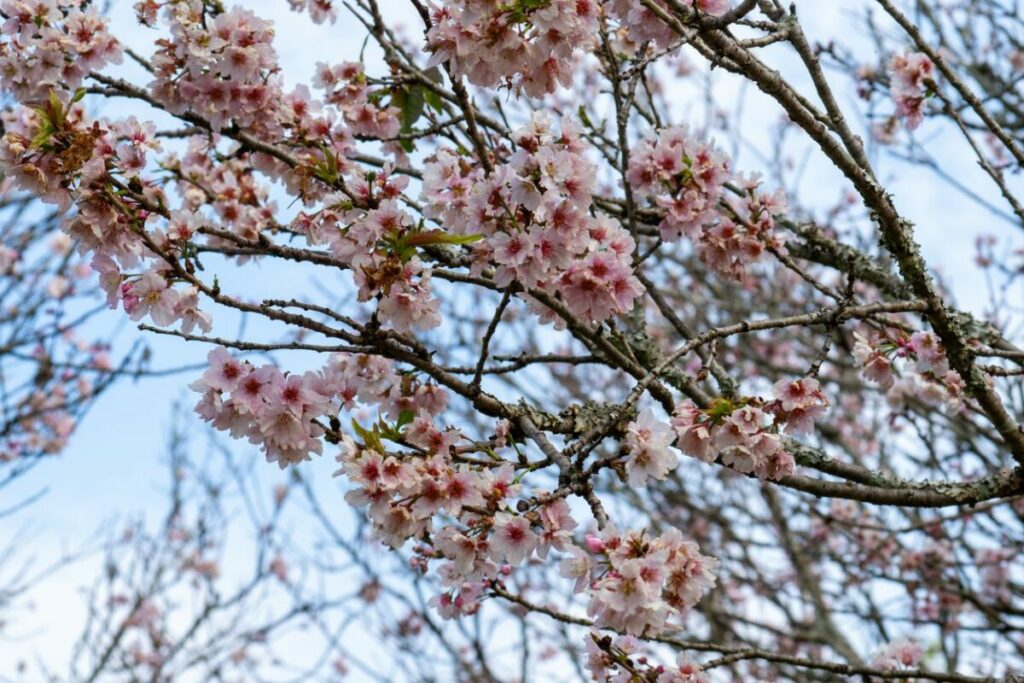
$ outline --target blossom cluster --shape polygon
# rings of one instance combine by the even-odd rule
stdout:
[[[73,0],[3,0],[0,4],[0,12],[5,19],[0,30],[0,88],[23,100],[45,100],[49,90],[59,85],[74,89],[79,87],[87,74],[110,63],[121,63],[122,47],[108,31],[108,23],[94,4]]]
[[[475,613],[488,588],[534,555],[545,559],[551,550],[566,551],[570,547],[572,530],[577,526],[564,499],[558,498],[534,507],[526,514],[512,513],[511,501],[522,490],[512,463],[496,461],[493,467],[473,467],[458,456],[473,444],[456,429],[436,427],[428,411],[423,410],[414,418],[408,418],[393,429],[360,430],[363,444],[344,436],[337,459],[341,466],[336,475],[345,475],[355,487],[345,497],[353,505],[366,508],[375,535],[395,549],[414,538],[430,540],[415,547],[414,564],[425,572],[431,560],[441,564],[436,568],[444,591],[433,598],[432,604],[445,619]],[[407,445],[411,450],[386,450],[383,438]],[[434,525],[435,517],[450,520],[436,529]],[[493,445],[502,444],[504,436],[497,436]]]
[[[635,486],[643,485],[647,479],[663,480],[678,463],[678,459],[671,447],[677,436],[671,427],[656,418],[652,410],[646,408],[636,419],[627,426],[626,435],[623,441],[623,447],[627,454],[625,468],[629,483]]]
[[[128,118],[123,121],[88,121],[74,94],[53,87],[45,107],[23,106],[6,117],[0,162],[22,187],[66,210],[76,203],[78,211],[66,220],[65,229],[92,258],[111,307],[121,302],[134,321],[148,316],[161,327],[181,321],[183,331],[210,330],[210,316],[199,308],[201,288],[166,261],[168,253],[190,259],[197,234],[204,231],[208,246],[236,249],[235,242],[212,233],[225,230],[246,241],[257,241],[263,230],[276,227],[274,204],[248,170],[255,167],[310,205],[322,200],[322,207],[299,215],[292,226],[313,246],[328,244],[337,258],[352,269],[362,302],[376,299],[381,322],[403,333],[439,325],[438,300],[431,295],[430,270],[419,259],[419,248],[486,239],[475,252],[481,266],[491,257],[500,264],[498,278],[503,285],[515,280],[528,287],[540,285],[578,317],[598,322],[629,309],[642,288],[632,273],[633,239],[613,218],[590,213],[596,171],[576,130],[567,122],[557,135],[541,117],[516,134],[517,151],[494,173],[483,179],[479,170],[470,171],[473,202],[460,222],[466,226],[482,218],[482,235],[467,229],[456,239],[440,230],[426,230],[396,204],[406,184],[387,172],[360,174],[346,157],[354,151],[353,135],[389,140],[399,131],[398,90],[371,90],[360,65],[319,66],[315,84],[325,91],[323,103],[312,99],[302,85],[285,94],[278,79],[271,24],[240,8],[214,11],[196,2],[139,3],[136,8],[143,22],[167,21],[172,38],[158,41],[149,93],[170,112],[198,116],[216,131],[230,125],[257,138],[291,144],[296,165],[267,154],[229,147],[225,156],[216,139],[191,138],[185,155],[162,154],[154,125]],[[142,176],[155,163],[171,175],[183,206],[172,210],[161,185]],[[552,20],[555,5],[530,9],[531,21]],[[441,151],[439,165],[462,166],[455,154]],[[541,315],[554,320],[554,313],[531,299]],[[571,11],[587,13],[578,2]],[[212,216],[200,211],[209,204]]]
[[[255,154],[250,162],[274,179],[283,177],[289,189],[305,200],[317,199],[325,190],[309,182],[313,176],[330,181],[309,168],[321,164],[329,164],[337,174],[349,170],[345,155],[352,150],[352,135],[357,132],[387,138],[398,133],[397,107],[371,103],[361,67],[348,64],[333,67],[320,63],[312,85],[328,90],[326,101],[316,100],[303,83],[286,92],[279,74],[272,23],[256,16],[252,11],[236,7],[226,11],[212,12],[200,2],[167,3],[163,14],[172,38],[157,41],[158,49],[152,60],[156,78],[148,87],[153,98],[171,113],[198,115],[216,132],[232,125],[261,140],[276,142],[287,140],[302,168],[291,168],[274,155]],[[331,20],[334,10],[332,0],[312,0],[307,8],[316,19]],[[155,7],[146,20],[154,24],[159,17]],[[339,94],[331,91],[339,84],[346,85]],[[302,9],[297,2],[292,8]]]
[[[385,105],[379,95],[381,91],[372,89],[369,84],[362,64],[347,62],[335,65],[319,63],[312,83],[314,87],[323,90],[325,103],[337,107],[342,114],[352,135],[360,135],[383,139],[392,138],[399,134],[401,126],[400,115],[402,110],[389,102]]]
[[[358,198],[360,205],[376,208],[358,208],[352,201],[336,196],[327,197],[324,208],[309,214],[300,214],[291,225],[312,245],[327,245],[334,256],[352,269],[359,301],[377,300],[378,313],[383,323],[401,332],[432,328],[440,324],[439,300],[433,296],[430,284],[431,272],[416,255],[418,247],[460,242],[445,232],[425,230],[395,201],[409,181],[403,176],[393,176],[385,169],[349,183],[349,192]]]
[[[643,651],[641,642],[635,637],[628,635],[621,635],[613,638],[592,633],[585,636],[584,645],[586,656],[586,666],[594,681],[605,683],[617,683],[621,681],[642,680],[649,680],[655,683],[708,683],[710,679],[704,672],[701,666],[693,662],[683,652],[678,655],[674,665],[667,667],[661,664],[653,665]]]
[[[890,80],[890,90],[896,105],[895,115],[903,120],[908,130],[913,130],[919,126],[923,119],[925,102],[928,88],[927,82],[934,76],[934,65],[927,55],[920,53],[905,53],[894,55],[886,66]]]
[[[161,42],[154,63],[158,78],[151,86],[154,96],[172,111],[199,114],[216,129],[231,123],[260,137],[276,139],[287,133],[299,142],[317,141],[295,155],[302,165],[293,168],[270,156],[233,151],[225,157],[215,139],[191,137],[184,155],[152,156],[162,151],[154,125],[129,117],[121,121],[88,121],[75,95],[53,88],[43,106],[24,106],[4,115],[5,132],[0,147],[0,163],[19,186],[67,211],[74,202],[79,210],[66,219],[63,228],[92,259],[112,308],[121,302],[133,321],[148,316],[161,327],[180,321],[184,332],[210,329],[210,316],[199,309],[199,288],[186,280],[184,290],[175,287],[183,279],[161,255],[174,254],[189,258],[194,237],[208,224],[252,242],[275,223],[276,207],[251,171],[254,164],[309,203],[326,196],[332,208],[347,202],[341,216],[331,208],[312,215],[299,215],[312,245],[328,242],[353,267],[363,301],[379,296],[381,318],[401,331],[438,325],[437,302],[429,295],[429,275],[401,241],[412,226],[408,215],[394,216],[392,204],[373,210],[383,200],[397,197],[405,186],[384,172],[371,179],[356,177],[348,184],[350,197],[327,196],[329,186],[354,169],[344,156],[352,149],[348,124],[367,134],[386,135],[397,131],[396,108],[370,104],[361,69],[323,67],[323,86],[346,120],[335,127],[333,112],[323,112],[302,85],[285,95],[271,74],[275,69],[270,24],[238,8],[211,16],[197,3],[168,3],[163,10],[175,39]],[[141,174],[155,162],[172,175],[181,201],[181,210],[163,210],[170,204],[162,189]],[[210,246],[235,248],[235,242],[214,235],[207,240]],[[216,221],[199,212],[208,204]],[[391,240],[391,249],[379,249],[381,241]]]
[[[159,163],[175,175],[182,208],[159,213],[150,209],[168,205],[163,191],[140,176],[160,147],[153,124],[142,124],[132,117],[116,122],[87,122],[80,106],[52,92],[45,108],[22,107],[5,116],[5,133],[0,144],[0,160],[18,185],[67,210],[73,201],[79,210],[66,219],[62,228],[88,253],[112,308],[121,302],[133,321],[148,316],[158,325],[166,326],[180,321],[184,332],[210,329],[210,316],[199,308],[199,288],[186,280],[184,289],[175,289],[183,279],[159,253],[189,256],[193,239],[210,223],[244,240],[255,241],[264,229],[274,226],[275,204],[267,199],[269,190],[247,170],[256,159],[238,154],[225,161],[215,161],[218,152],[207,139],[191,138],[184,156],[165,155]],[[438,325],[437,301],[430,296],[429,275],[414,256],[416,245],[444,242],[444,235],[438,231],[407,240],[415,229],[411,217],[389,200],[399,196],[407,180],[391,177],[386,171],[352,179],[347,188],[360,205],[378,209],[358,209],[350,198],[328,197],[327,208],[297,217],[296,226],[312,245],[328,243],[336,255],[353,268],[363,301],[379,296],[382,320],[401,331]],[[299,171],[286,171],[271,163],[264,170],[281,178],[302,196],[308,183]],[[285,98],[293,115],[291,129],[315,128],[314,121],[297,101]],[[140,191],[111,202],[110,186],[139,185]],[[235,247],[231,240],[212,235],[209,245]],[[325,154],[333,154],[325,146],[313,161],[322,166]],[[200,212],[208,204],[216,221]],[[338,157],[332,156],[336,172],[341,172]],[[152,226],[149,232],[140,231],[140,226]]]
[[[120,297],[125,311],[131,319],[137,321],[148,315],[156,325],[169,326],[180,320],[182,332],[188,334],[197,326],[204,332],[209,332],[212,328],[211,316],[198,308],[198,290],[194,285],[181,290],[174,289],[165,277],[155,269],[149,269],[136,278],[124,278],[120,290]],[[103,275],[106,261],[97,258],[95,265],[98,271]],[[114,281],[114,277],[104,278],[108,282]]]
[[[231,122],[249,129],[276,120],[268,115],[282,98],[280,82],[271,76],[277,69],[277,55],[271,44],[274,33],[271,23],[260,18],[250,11],[237,7],[210,17],[201,3],[166,3],[165,15],[171,34],[171,39],[158,41],[159,48],[151,60],[156,78],[150,85],[151,93],[172,113],[180,114],[189,111],[204,117],[217,131]]]
[[[359,444],[350,436],[340,437],[339,469],[355,486],[346,497],[352,504],[366,507],[377,536],[393,547],[430,534],[434,517],[442,514],[462,521],[465,527],[445,526],[433,535],[433,548],[421,554],[446,561],[440,571],[450,591],[435,601],[440,611],[448,616],[471,611],[487,582],[497,577],[502,564],[519,565],[535,552],[544,557],[550,548],[565,550],[575,524],[562,498],[541,506],[532,519],[504,511],[506,500],[520,491],[511,463],[480,471],[454,459],[456,445],[469,443],[457,429],[435,427],[433,416],[443,411],[448,399],[435,385],[409,383],[393,372],[390,363],[374,356],[336,354],[322,371],[286,375],[270,364],[258,367],[236,359],[221,348],[210,353],[211,367],[193,387],[204,394],[196,410],[216,427],[261,445],[269,458],[283,467],[321,452],[325,430],[318,420],[335,416],[341,408],[353,409],[357,404],[376,405],[396,423],[392,427],[381,422],[370,430],[356,428],[365,443]],[[383,439],[391,439],[411,450],[391,453],[385,450]]]
[[[182,155],[168,154],[159,161],[163,167],[172,171],[176,179],[175,188],[181,199],[181,208],[170,212],[165,227],[154,229],[154,240],[161,249],[172,252],[180,250],[198,237],[203,227],[214,226],[245,240],[256,241],[264,229],[273,226],[277,205],[268,199],[269,186],[249,170],[252,159],[242,154],[233,154],[230,158],[222,160],[216,158],[216,150],[207,138],[191,137]],[[216,236],[208,236],[210,246],[232,246],[232,242]]]
[[[488,87],[509,83],[533,98],[554,91],[559,85],[566,87],[571,84],[573,56],[576,50],[594,45],[598,31],[598,2],[594,0],[515,0],[511,3],[492,0],[455,0],[434,7],[427,37],[428,48],[433,54],[428,67],[448,61],[454,74],[466,76],[472,84]]]
[[[426,166],[423,184],[424,213],[458,234],[480,233],[484,239],[474,247],[475,267],[481,269],[494,262],[495,279],[500,287],[515,281],[527,288],[539,288],[553,296],[559,296],[572,314],[586,321],[600,322],[629,310],[643,288],[631,271],[635,241],[617,221],[604,214],[591,214],[592,198],[596,180],[596,166],[584,155],[585,145],[571,121],[564,118],[557,133],[546,116],[535,114],[530,125],[513,132],[517,150],[488,176],[453,151],[441,148]],[[537,307],[544,320],[555,320],[552,313]]]
[[[626,29],[629,41],[636,45],[649,42],[660,48],[666,49],[679,37],[675,30],[655,12],[639,0],[612,0],[607,5],[609,13]],[[682,0],[678,5],[688,6],[699,13],[717,17],[725,14],[731,7],[731,0]],[[674,15],[674,10],[666,0],[654,0],[656,4],[669,16]]]
[[[908,638],[894,641],[886,645],[877,653],[872,665],[883,670],[894,670],[904,668],[913,668],[917,666],[924,654],[924,649],[917,641]]]
[[[287,375],[274,365],[254,366],[247,361],[237,359],[219,346],[209,353],[210,368],[191,387],[203,395],[196,408],[197,413],[219,430],[227,431],[237,438],[246,438],[263,449],[269,462],[276,462],[282,469],[288,465],[310,459],[312,453],[321,453],[325,428],[319,419],[335,417],[342,408],[351,410],[358,401],[380,405],[390,414],[397,414],[404,410],[415,412],[440,412],[448,401],[444,392],[431,384],[401,382],[388,361],[375,356],[334,354],[322,370]]]
[[[719,565],[718,559],[701,554],[696,543],[684,540],[679,530],[671,529],[654,538],[643,531],[620,532],[610,526],[599,535],[587,535],[586,540],[587,552],[574,546],[572,556],[562,561],[561,570],[563,576],[574,579],[576,592],[587,591],[590,596],[588,611],[597,626],[625,632],[635,636],[656,634],[668,628],[680,626],[687,613],[715,583],[715,573]]]
[[[199,289],[192,284],[175,290],[178,279],[164,260],[157,257],[153,249],[181,249],[204,220],[192,212],[174,212],[165,220],[145,207],[165,202],[162,190],[142,183],[139,177],[151,152],[160,150],[152,123],[142,124],[133,116],[117,122],[95,121],[89,125],[80,106],[72,99],[64,102],[53,89],[44,107],[21,107],[4,115],[5,133],[0,142],[0,162],[19,186],[66,211],[74,200],[79,210],[62,221],[63,231],[76,241],[79,251],[91,256],[91,268],[99,274],[100,284],[112,308],[120,302],[133,321],[148,316],[158,325],[169,325],[180,321],[184,330],[210,329],[210,316],[199,309]],[[140,194],[111,201],[110,187],[138,183],[142,188]],[[166,231],[155,226],[147,241],[138,228],[149,222],[166,226]],[[136,275],[125,274],[126,269],[136,269]],[[149,267],[139,267],[152,259]]]
[[[930,404],[944,406],[947,411],[955,412],[961,409],[964,396],[963,380],[955,370],[950,369],[945,353],[937,336],[933,332],[919,331],[908,336],[899,331],[889,330],[873,341],[857,333],[853,354],[864,378],[885,390],[889,403],[895,407],[901,407],[908,398],[923,400]]]
[[[746,398],[735,401],[723,398],[702,409],[689,400],[679,405],[672,419],[678,438],[678,444],[682,451],[705,462],[712,462],[718,458],[737,471],[768,479],[777,479],[792,474],[795,464],[793,457],[784,447],[781,431],[791,434],[809,433],[815,421],[823,415],[829,404],[816,379],[808,377],[790,381],[778,381],[773,388],[775,399],[767,402],[756,399]]]
[[[650,199],[664,214],[659,227],[662,239],[671,243],[685,236],[692,241],[701,260],[718,273],[741,280],[748,265],[759,260],[767,246],[780,246],[780,237],[774,233],[774,216],[785,211],[785,201],[781,191],[766,193],[759,190],[760,181],[757,175],[733,178],[728,157],[712,143],[692,133],[683,125],[662,129],[656,137],[647,138],[638,143],[630,158],[627,180],[637,196]],[[738,194],[726,191],[726,184],[735,181]]]
[[[252,443],[262,446],[269,462],[277,462],[282,469],[289,464],[310,459],[310,452],[321,453],[323,428],[314,421],[328,413],[335,391],[325,374],[310,373],[286,375],[276,367],[270,364],[255,367],[250,363],[233,358],[225,349],[218,347],[209,353],[210,368],[191,387],[203,395],[195,411],[218,430],[227,431],[236,438],[245,437]]]
[[[338,472],[354,485],[345,498],[352,504],[366,509],[376,537],[395,549],[417,538],[415,562],[424,570],[435,560],[444,591],[432,603],[445,618],[475,613],[486,593],[516,566],[535,556],[544,560],[552,550],[574,554],[566,563],[579,588],[591,593],[591,607],[600,623],[638,633],[663,629],[670,618],[682,616],[713,583],[717,560],[700,554],[697,546],[671,531],[651,540],[638,531],[625,534],[610,531],[587,543],[596,560],[573,544],[572,532],[578,525],[564,499],[541,493],[515,501],[523,489],[513,463],[499,459],[485,466],[463,454],[483,451],[491,453],[507,444],[508,425],[500,422],[490,442],[478,444],[453,427],[439,427],[436,419],[446,408],[448,396],[434,385],[414,383],[398,375],[387,361],[375,356],[336,354],[322,371],[288,375],[271,365],[255,366],[219,348],[210,353],[210,367],[192,387],[203,395],[195,410],[218,429],[260,445],[269,460],[283,468],[322,451],[322,438],[329,433],[325,422],[336,425],[339,410],[377,405],[384,417],[368,428],[352,422],[359,439],[339,434]],[[644,449],[663,450],[673,434],[641,418],[627,439],[634,456]]]
[[[76,176],[93,156],[97,130],[89,132],[83,122],[84,113],[81,107],[64,102],[52,95],[44,108],[23,107],[2,113],[4,134],[0,141],[0,164],[12,180],[16,188],[31,192],[45,202],[56,205],[63,211],[70,207],[72,199],[69,189]]]

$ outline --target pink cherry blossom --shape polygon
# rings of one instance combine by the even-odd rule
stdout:
[[[917,666],[924,654],[924,649],[917,641],[909,639],[894,640],[879,651],[874,660],[873,665],[879,668],[889,670],[904,668],[913,668]]]
[[[677,241],[684,237],[692,241],[700,258],[717,272],[734,279],[742,279],[748,265],[759,260],[767,246],[779,247],[781,243],[774,230],[774,216],[785,211],[785,200],[781,193],[765,193],[759,190],[760,182],[757,176],[738,177],[734,180],[746,190],[740,198],[724,192],[725,184],[732,179],[729,159],[714,145],[690,132],[684,125],[662,129],[657,136],[643,139],[631,155],[627,180],[634,192],[653,201],[665,214],[659,226],[662,240]]]
[[[678,463],[677,457],[671,450],[671,445],[676,436],[668,425],[657,419],[651,409],[646,409],[639,415],[637,420],[628,425],[624,445],[627,451],[626,469],[630,484],[637,486],[643,485],[648,478],[659,480],[664,479],[667,475]]]
[[[518,565],[528,558],[537,545],[537,538],[535,533],[531,530],[529,521],[522,517],[509,515],[508,513],[498,513],[495,518],[490,544],[491,550],[496,559],[507,562],[513,565]]]
[[[894,54],[888,65],[888,71],[891,81],[891,91],[896,104],[896,116],[903,119],[908,130],[915,130],[923,120],[927,83],[933,76],[934,66],[931,60],[921,53]]]
[[[457,0],[436,8],[431,17],[431,27],[427,34],[428,47],[433,53],[430,65],[449,62],[456,73],[467,77],[472,83],[482,86],[495,86],[508,83],[534,97],[542,96],[559,86],[566,87],[571,84],[574,51],[593,45],[597,29],[598,3],[588,0],[554,0],[542,6],[524,5],[520,7],[487,2],[474,3]]]

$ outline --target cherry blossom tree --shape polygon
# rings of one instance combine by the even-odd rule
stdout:
[[[332,631],[330,614],[378,635],[395,670],[359,669],[365,678],[486,681],[924,680],[962,682],[1014,680],[1024,661],[1021,543],[1024,539],[1024,434],[1016,230],[1024,227],[1018,172],[1024,161],[1024,21],[1010,0],[868,0],[839,4],[852,35],[816,35],[799,6],[768,0],[452,0],[403,6],[416,25],[399,22],[397,2],[290,0],[294,22],[332,23],[343,40],[364,40],[381,59],[338,63],[319,45],[315,73],[285,73],[260,2],[238,7],[216,0],[143,0],[134,4],[140,36],[114,35],[104,14],[87,0],[3,0],[0,84],[13,103],[4,113],[0,160],[14,206],[60,226],[50,242],[64,269],[87,262],[108,305],[151,334],[208,347],[208,367],[194,374],[195,420],[244,443],[302,483],[314,460],[333,457],[347,503],[365,522],[343,531],[344,511],[308,500],[307,530],[330,540],[321,558],[290,563],[268,532],[258,535],[255,576],[236,593],[214,590],[203,525],[223,519],[215,504],[200,504],[185,532],[175,504],[163,532],[132,545],[98,604],[85,681],[124,674],[157,681],[188,673],[224,678],[224,656],[261,681],[248,652],[280,629],[239,627],[211,633],[201,608],[191,630],[171,627],[167,591],[149,558],[196,576],[192,594],[230,615],[272,582],[294,587],[299,565],[329,585],[350,564],[364,576],[362,601],[298,598],[277,624],[308,621],[324,639],[290,675],[321,676],[326,661],[349,661],[358,644]],[[958,196],[995,235],[980,238],[972,273],[989,291],[963,304],[925,257],[924,236],[968,227],[915,225],[885,168],[894,162],[916,182]],[[757,119],[773,121],[771,154],[744,163],[750,133],[746,91],[757,92]],[[45,424],[44,438],[59,438],[67,429]],[[240,315],[259,323],[233,333]],[[717,112],[716,87],[731,93]],[[711,102],[703,118],[689,104]]]

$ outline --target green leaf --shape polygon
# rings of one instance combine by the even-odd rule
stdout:
[[[328,184],[332,184],[336,183],[340,176],[340,172],[337,157],[329,147],[325,144],[321,144],[321,150],[324,156],[324,160],[316,164],[313,168],[315,176]]]
[[[529,22],[529,15],[536,10],[546,7],[549,3],[549,0],[520,0],[519,2],[505,6],[503,9],[507,12],[509,21],[516,24]]]
[[[352,428],[360,438],[366,439],[370,434],[367,430],[363,428],[354,417],[351,421]]]
[[[402,107],[401,126],[401,132],[408,133],[412,131],[412,127],[423,114],[425,101],[425,89],[420,85],[414,85],[407,90]]]
[[[426,91],[424,96],[425,98],[426,104],[439,113],[443,113],[443,101],[440,95],[433,91]]]
[[[380,438],[380,434],[375,424],[372,431],[365,429],[353,418],[352,421],[352,426],[357,435],[363,440],[365,446],[380,453],[385,452]]]
[[[464,245],[479,242],[486,237],[482,234],[458,235],[446,234],[440,240],[442,243],[456,245]]]
[[[415,414],[412,410],[407,409],[400,411],[396,424],[396,428],[400,429],[406,425],[411,423],[415,419]]]
[[[395,253],[403,263],[407,263],[416,253],[418,247],[442,244],[460,245],[473,243],[484,239],[484,235],[455,235],[446,233],[440,230],[430,230],[418,232],[412,232],[404,234],[399,237],[393,236],[385,242],[391,246]]]
[[[47,145],[54,134],[62,128],[66,117],[66,111],[55,89],[50,89],[47,102],[30,107],[39,114],[40,119],[39,128],[35,135],[30,142],[30,149],[38,149]]]
[[[718,398],[713,400],[705,412],[712,419],[719,419],[730,415],[737,407],[733,402],[726,398]]]
[[[55,89],[51,89],[49,95],[49,101],[48,106],[49,112],[49,116],[54,125],[58,127],[64,122],[65,116],[65,111],[64,106],[59,97]]]
[[[56,131],[48,118],[44,117],[35,136],[30,140],[29,149],[40,149],[47,145],[53,135]]]
[[[403,246],[425,246],[437,244],[446,244],[457,245],[472,244],[485,238],[483,234],[462,235],[450,234],[440,230],[430,230],[407,235],[401,240]]]
[[[580,105],[578,108],[578,115],[582,123],[587,127],[592,129],[593,126],[586,111],[585,105]]]

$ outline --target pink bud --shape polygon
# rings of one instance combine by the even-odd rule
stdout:
[[[605,544],[602,539],[589,533],[585,538],[585,541],[588,548],[592,553],[599,554],[605,552]]]

